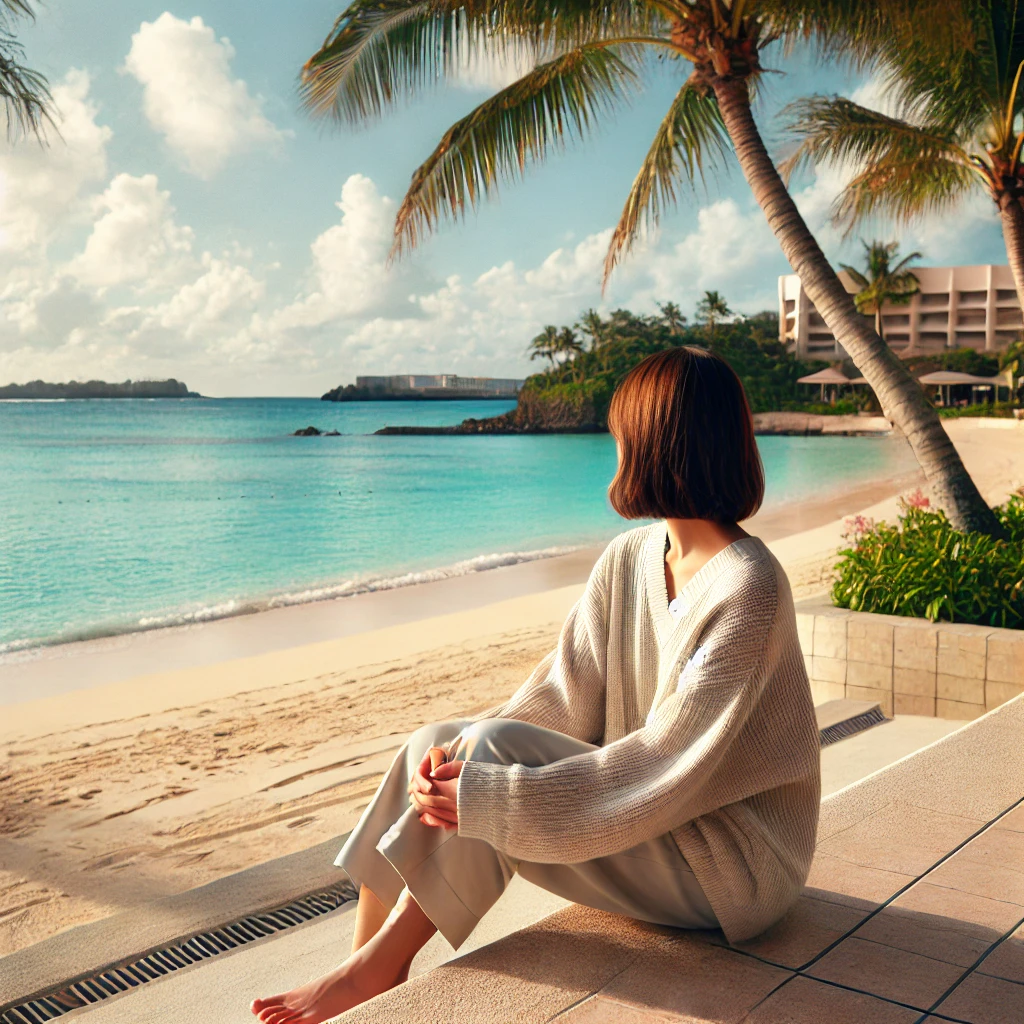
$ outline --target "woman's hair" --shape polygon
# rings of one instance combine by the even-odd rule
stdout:
[[[608,416],[608,427],[620,446],[619,467],[609,489],[610,504],[624,518],[666,518],[703,519],[730,525],[750,517],[760,508],[764,493],[764,472],[754,436],[753,421],[741,382],[724,360],[704,350],[685,345],[648,356],[625,376],[612,398]]]

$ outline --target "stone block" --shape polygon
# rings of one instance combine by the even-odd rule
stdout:
[[[804,653],[803,657],[805,668],[807,675],[810,680],[814,680],[813,669],[813,664],[812,657],[808,654]]]
[[[936,709],[936,701],[934,697],[900,693],[894,693],[894,715],[911,715],[935,717]]]
[[[937,664],[937,630],[933,624],[919,620],[910,620],[905,624],[894,625],[894,666],[900,668],[910,668],[935,672]]]
[[[987,635],[991,630],[981,627],[943,625],[938,628],[937,673],[979,680],[985,680],[987,650]]]
[[[933,698],[936,696],[936,674],[935,670],[895,667],[893,671],[893,686],[894,692],[903,694]]]
[[[937,676],[936,696],[941,699],[977,705],[985,705],[985,684],[983,680],[962,677],[939,672]]]
[[[798,635],[801,649],[805,656],[809,656],[813,654],[813,640],[815,615],[810,612],[796,612],[796,618]]]
[[[894,630],[892,623],[869,614],[853,614],[850,619],[847,628],[847,658],[851,661],[857,661],[892,667],[893,662],[893,652]]]
[[[812,667],[811,678],[821,681],[845,684],[847,663],[845,658],[826,657],[816,655],[812,656]]]
[[[936,717],[951,720],[958,720],[963,721],[976,719],[986,713],[986,709],[984,705],[975,704],[940,698],[936,700]]]
[[[847,685],[878,688],[891,691],[893,686],[893,670],[890,664],[881,664],[849,659],[847,663],[847,672],[846,679]]]
[[[837,659],[845,659],[847,655],[847,623],[850,616],[849,612],[837,610],[815,615],[813,634],[813,656]]]
[[[1024,631],[997,630],[990,634],[987,640],[987,679],[995,682],[1015,684],[1024,688]]]
[[[891,717],[894,712],[893,694],[891,690],[860,686],[846,685],[846,697],[851,700],[878,702],[886,716]]]
[[[832,700],[845,699],[845,684],[816,680],[811,680],[810,684],[813,703],[818,706]]]
[[[1018,696],[1024,691],[1024,685],[990,681],[985,682],[985,702],[988,710],[997,707]]]

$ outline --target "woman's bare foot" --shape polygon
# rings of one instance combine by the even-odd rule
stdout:
[[[305,985],[279,995],[252,1001],[251,1011],[263,1024],[319,1024],[407,980],[409,964],[392,965],[390,971],[375,958],[359,951],[330,973]]]
[[[396,906],[377,933],[335,970],[319,979],[283,994],[252,1001],[251,1012],[264,1024],[320,1024],[405,981],[413,959],[436,929],[405,889]]]

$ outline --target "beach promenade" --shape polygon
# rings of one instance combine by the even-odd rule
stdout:
[[[403,737],[424,722],[483,711],[511,692],[551,647],[562,619],[578,596],[597,550],[584,550],[571,555],[413,587],[110,641],[95,641],[31,658],[10,659],[0,667],[5,798],[0,813],[0,957],[81,924],[101,920],[337,837],[352,827]],[[919,480],[885,480],[826,502],[773,512],[750,527],[768,540],[790,575],[798,598],[824,591],[847,516],[856,512],[885,519],[896,513],[896,494],[914,489]],[[957,420],[949,425],[951,435],[990,503],[1024,484],[1024,427]],[[11,701],[28,692],[36,699]]]

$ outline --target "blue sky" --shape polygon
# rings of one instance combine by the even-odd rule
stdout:
[[[788,269],[734,166],[725,179],[668,215],[661,231],[618,271],[606,296],[600,294],[600,265],[609,232],[655,127],[686,68],[660,66],[638,98],[585,143],[556,156],[462,223],[448,226],[391,270],[385,264],[391,220],[411,174],[448,126],[510,77],[508,67],[473,67],[458,84],[424,94],[371,127],[355,131],[314,122],[298,107],[296,71],[325,35],[340,8],[323,0],[260,7],[232,0],[169,8],[160,3],[96,0],[88,5],[52,0],[22,33],[30,63],[47,73],[60,108],[63,135],[42,149],[31,140],[0,146],[0,381],[178,376],[206,394],[318,394],[361,373],[415,371],[512,376],[530,372],[524,346],[545,323],[571,322],[584,307],[654,309],[657,301],[675,300],[689,313],[703,288],[722,290],[737,311],[774,307],[777,276]],[[906,248],[921,248],[926,263],[1005,261],[997,222],[981,197],[955,218],[926,223],[898,235]],[[797,53],[783,75],[768,76],[757,116],[771,140],[775,112],[789,99],[812,92],[854,93],[866,103],[885,103],[878,86]],[[829,170],[793,183],[799,204],[832,259],[856,259],[856,242],[844,246],[825,222],[842,175]]]

